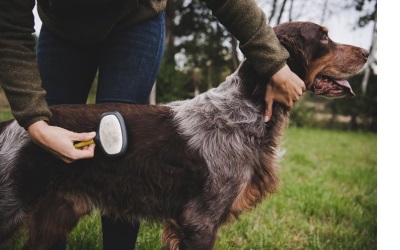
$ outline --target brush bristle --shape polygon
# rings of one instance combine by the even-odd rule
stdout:
[[[123,139],[122,134],[121,125],[119,121],[116,116],[112,115],[108,115],[103,117],[100,123],[99,130],[99,136],[102,146],[104,150],[107,154],[112,155],[120,153],[123,143]]]

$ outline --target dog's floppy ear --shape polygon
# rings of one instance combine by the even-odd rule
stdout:
[[[286,49],[290,55],[287,61],[289,68],[302,79],[306,76],[306,72],[308,65],[308,58],[305,49],[304,38],[301,33],[299,28],[295,25],[286,25],[285,23],[279,25],[274,28],[274,30],[280,42]]]

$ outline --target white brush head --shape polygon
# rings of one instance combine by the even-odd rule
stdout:
[[[100,142],[102,148],[105,153],[109,155],[117,155],[122,154],[126,147],[126,131],[124,122],[122,118],[119,113],[115,112],[111,112],[109,113],[105,113],[102,117],[99,124],[97,137]]]

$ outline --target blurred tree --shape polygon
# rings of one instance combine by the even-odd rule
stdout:
[[[348,127],[349,130],[359,130],[359,129],[372,131],[376,132],[377,128],[377,75],[370,73],[368,81],[369,83],[367,88],[365,94],[357,94],[362,92],[362,81],[363,75],[359,75],[349,80],[352,87],[357,96],[353,98],[346,98],[330,100],[327,101],[327,107],[329,107],[334,117],[335,114],[339,114],[351,117]],[[330,127],[334,127],[332,123]],[[331,120],[334,122],[334,119]]]
[[[358,24],[359,28],[362,28],[373,22],[374,27],[372,31],[372,43],[370,49],[370,56],[366,66],[362,75],[359,75],[353,78],[349,81],[355,93],[358,94],[355,98],[350,99],[346,98],[339,100],[328,101],[327,105],[332,112],[332,123],[336,114],[346,115],[351,117],[351,118],[348,128],[352,130],[364,129],[372,131],[376,131],[377,127],[377,62],[376,54],[377,32],[376,24],[377,20],[377,0],[353,0],[354,5],[356,10],[360,12],[360,16],[358,20]]]
[[[327,106],[332,110],[332,123],[336,114],[346,115],[351,117],[348,128],[352,130],[364,129],[372,131],[376,131],[377,127],[377,62],[376,54],[377,34],[377,28],[376,24],[377,20],[377,0],[352,0],[356,10],[360,12],[360,16],[358,20],[358,27],[362,28],[373,22],[374,27],[372,31],[372,41],[370,49],[370,55],[363,73],[353,78],[349,81],[355,93],[358,94],[355,98],[350,99],[346,98],[340,100],[328,101]]]
[[[174,21],[177,15],[177,9],[183,4],[183,0],[169,0],[166,7],[165,12],[166,36],[166,48],[165,53],[158,77],[157,76],[156,89],[157,94],[156,97],[157,103],[163,103],[179,99],[183,99],[184,95],[182,89],[183,84],[186,80],[186,77],[184,73],[176,68],[175,55],[177,50],[174,43],[175,39],[175,29],[176,25]]]
[[[224,78],[238,66],[239,59],[236,52],[237,42],[223,26],[219,24],[217,20],[203,2],[199,0],[186,1],[180,0],[169,0],[167,4],[166,15],[166,28],[167,32],[166,41],[166,51],[163,64],[157,82],[157,99],[162,102],[181,98],[192,97],[194,93],[193,69],[199,68],[202,75],[201,77],[202,81],[208,81],[205,83],[196,81],[197,86],[201,92],[220,83]],[[186,93],[177,93],[182,89]]]
[[[184,60],[180,61],[181,67],[191,69],[198,68],[202,69],[203,75],[203,79],[208,79],[208,84],[203,84],[202,90],[204,91],[209,86],[213,86],[220,83],[224,79],[226,75],[221,75],[221,72],[229,73],[234,70],[237,65],[238,59],[232,60],[233,50],[232,46],[237,46],[229,32],[224,28],[212,14],[202,1],[198,0],[193,0],[189,3],[183,4],[179,10],[180,15],[175,32],[176,40],[176,45],[178,52],[185,55]]]
[[[376,74],[377,66],[377,59],[376,55],[377,45],[377,0],[367,0],[370,3],[369,6],[366,6],[366,0],[358,0],[354,0],[356,4],[355,6],[356,10],[361,12],[362,14],[359,19],[359,27],[363,27],[367,26],[370,22],[374,22],[374,27],[372,33],[372,43],[370,49],[370,56],[364,74],[362,81],[362,94],[366,94],[367,90],[367,86],[370,78],[371,70],[373,70]],[[374,8],[367,8],[372,5]]]

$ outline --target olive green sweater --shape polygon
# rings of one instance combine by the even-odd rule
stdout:
[[[34,18],[32,11],[36,0],[0,0],[0,83],[4,90],[11,107],[13,115],[21,126],[26,128],[33,123],[40,120],[48,121],[51,115],[45,100],[45,92],[41,86],[41,81],[34,51],[35,41],[32,35],[34,31]],[[102,42],[112,30],[129,26],[154,16],[165,9],[166,0],[38,0],[38,11],[44,25],[55,34],[62,38],[74,43],[84,43],[88,44]],[[266,24],[266,18],[264,14],[257,6],[254,0],[204,0],[213,13],[218,19],[240,42],[240,48],[243,53],[250,61],[260,75],[269,77],[282,68],[285,64],[288,54],[278,41],[271,27]]]

